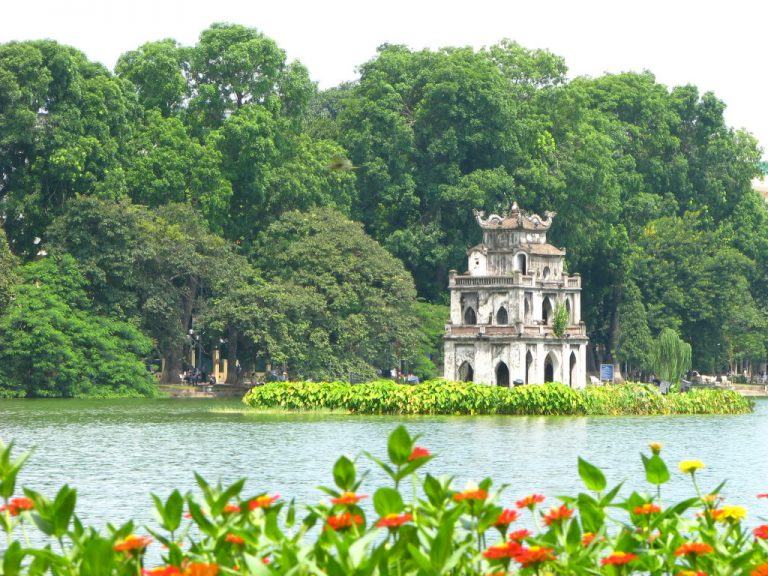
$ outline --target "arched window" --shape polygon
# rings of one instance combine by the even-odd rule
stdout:
[[[554,311],[550,297],[545,297],[545,298],[542,304],[542,320],[545,324],[549,325],[553,318],[553,313]]]
[[[526,355],[525,383],[527,384],[531,382],[532,378],[531,370],[533,369],[533,356],[529,350]]]
[[[532,303],[532,293],[526,292],[524,296],[524,321],[527,325],[531,323]]]
[[[555,373],[556,365],[556,360],[552,353],[550,353],[545,357],[544,370],[544,382],[553,382]]]
[[[507,309],[502,305],[497,312],[496,317],[496,323],[500,325],[504,325],[508,324],[508,314]]]
[[[527,274],[527,258],[525,253],[521,253],[516,256],[516,264],[515,268],[523,274]]]
[[[464,323],[468,325],[477,325],[477,316],[475,310],[471,306],[466,308],[464,315]]]
[[[468,361],[464,361],[460,366],[458,371],[458,375],[459,381],[468,382],[473,382],[474,372],[472,366]]]
[[[577,361],[575,352],[572,351],[570,355],[569,368],[569,386],[572,387],[576,379],[576,369]]]
[[[565,301],[565,306],[567,313],[568,311],[569,324],[573,324],[573,318],[571,313],[571,309],[570,298],[566,298]]]
[[[542,275],[544,280],[548,280],[550,276],[551,272],[549,267],[547,266],[545,266],[543,270]]]
[[[509,370],[506,364],[502,361],[497,365],[496,370],[496,382],[498,386],[509,387],[510,383],[510,375]]]

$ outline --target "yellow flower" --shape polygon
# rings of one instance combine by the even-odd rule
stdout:
[[[679,462],[679,468],[681,472],[686,473],[694,474],[697,470],[701,469],[705,466],[703,462],[699,460],[687,460]]]
[[[744,507],[735,505],[727,505],[712,511],[712,515],[717,521],[725,523],[726,522],[738,522],[746,517],[747,511]]]
[[[652,442],[648,445],[651,450],[653,454],[658,455],[660,452],[663,446],[664,445],[658,442]]]

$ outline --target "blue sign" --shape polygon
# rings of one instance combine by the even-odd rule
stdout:
[[[600,364],[600,381],[608,381],[613,382],[614,378],[614,364]]]

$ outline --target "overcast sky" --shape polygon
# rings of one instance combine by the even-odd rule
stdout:
[[[765,146],[768,141],[768,33],[768,3],[763,0],[715,2],[707,0],[646,0],[642,1],[602,0],[463,0],[381,0],[377,1],[317,0],[184,0],[52,0],[22,1],[0,0],[0,42],[48,37],[80,48],[91,58],[112,67],[120,54],[150,40],[171,37],[185,44],[193,44],[201,31],[214,21],[228,21],[256,27],[275,39],[290,57],[301,60],[322,88],[356,77],[355,67],[371,57],[380,43],[402,43],[414,48],[468,45],[481,47],[508,37],[530,48],[546,48],[566,58],[571,76],[648,69],[667,85],[693,83],[703,90],[712,90],[726,102],[728,123],[749,129]]]

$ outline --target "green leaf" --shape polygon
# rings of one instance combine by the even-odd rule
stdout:
[[[389,457],[392,463],[398,466],[401,466],[407,463],[413,447],[414,442],[407,431],[405,427],[401,425],[396,428],[389,436],[387,448]]]
[[[346,457],[342,456],[335,462],[333,469],[333,474],[335,483],[341,490],[348,491],[352,490],[354,488],[356,473],[354,463]]]
[[[655,454],[650,457],[641,454],[641,456],[645,470],[647,481],[652,484],[659,485],[666,483],[670,478],[670,474],[666,464],[660,456]]]
[[[387,487],[382,487],[375,492],[373,500],[374,507],[377,513],[382,517],[388,514],[397,513],[401,512],[404,508],[404,504],[400,493],[395,489]]]
[[[607,484],[605,476],[600,469],[579,457],[578,460],[578,472],[587,489],[599,492],[603,491]]]

